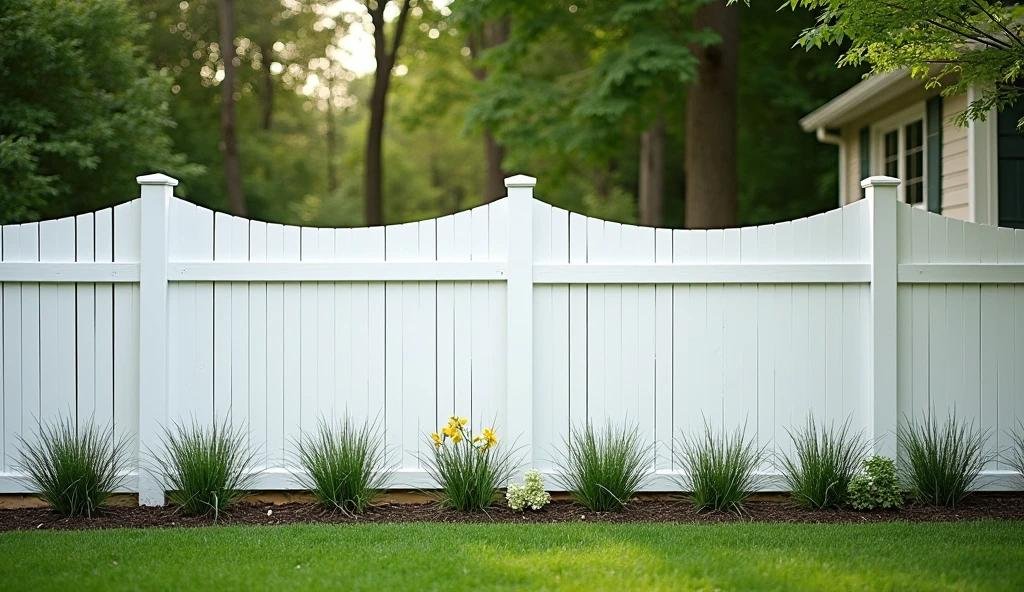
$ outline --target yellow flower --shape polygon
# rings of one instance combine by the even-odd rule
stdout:
[[[441,436],[436,432],[430,434],[430,437],[435,447],[435,448],[439,448],[442,444],[443,441]]]
[[[465,417],[451,416],[448,421],[448,425],[456,429],[464,427],[468,424],[468,418]]]
[[[496,432],[493,428],[484,428],[481,433],[481,437],[484,441],[486,445],[486,448],[491,448],[497,445],[498,441],[497,437]]]
[[[456,429],[452,435],[450,436],[453,442],[453,443],[457,444],[462,441],[463,437],[462,432]]]
[[[454,428],[450,425],[443,427],[442,430],[442,434],[449,438],[453,438],[456,433],[458,433],[458,429]]]

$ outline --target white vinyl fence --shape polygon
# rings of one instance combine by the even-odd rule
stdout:
[[[570,213],[533,198],[534,178],[510,177],[508,198],[442,218],[385,227],[334,229],[282,226],[216,213],[173,197],[174,180],[160,174],[140,177],[141,198],[90,215],[2,227],[0,492],[25,491],[14,470],[20,436],[33,437],[37,424],[61,415],[93,420],[135,437],[141,451],[158,449],[161,430],[170,422],[227,420],[247,428],[262,465],[256,488],[296,489],[289,467],[296,438],[322,418],[365,417],[381,425],[397,467],[393,487],[430,487],[422,462],[426,435],[452,413],[470,416],[474,426],[495,423],[505,444],[519,443],[527,465],[550,472],[569,427],[587,420],[636,423],[658,452],[651,490],[673,488],[675,436],[708,423],[728,430],[742,425],[774,454],[790,450],[787,428],[801,425],[809,414],[826,421],[850,420],[881,452],[894,455],[897,418],[951,410],[989,431],[992,452],[1007,446],[1006,432],[1024,417],[1024,231],[964,223],[897,203],[895,178],[866,179],[867,199],[825,214],[773,225],[725,230],[670,230],[623,225]],[[147,471],[128,480],[142,503],[161,503],[164,495]],[[985,470],[986,488],[1020,488],[1023,484],[998,460]],[[765,489],[779,488],[778,478],[768,478]]]

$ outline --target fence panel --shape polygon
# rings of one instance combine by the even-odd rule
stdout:
[[[3,404],[0,492],[24,491],[15,466],[21,436],[33,438],[37,424],[60,416],[108,424],[139,442],[140,459],[159,446],[161,431],[173,422],[226,422],[245,429],[258,455],[258,489],[294,489],[294,445],[303,433],[345,416],[377,422],[397,464],[393,487],[428,487],[426,435],[453,414],[469,416],[475,426],[495,424],[506,443],[518,442],[526,464],[550,473],[573,425],[630,422],[656,447],[654,490],[670,489],[678,472],[676,437],[710,426],[730,430],[742,426],[773,454],[791,453],[788,432],[810,416],[830,422],[850,421],[880,451],[892,454],[898,418],[952,410],[990,433],[989,452],[1005,449],[1008,433],[1024,415],[1024,366],[1017,363],[1024,346],[1024,232],[959,222],[896,203],[894,179],[868,180],[869,198],[835,211],[779,224],[728,230],[677,230],[636,227],[582,216],[532,199],[533,178],[511,177],[508,198],[438,219],[384,227],[339,229],[288,227],[216,213],[172,196],[173,180],[159,175],[140,178],[143,197],[90,215],[0,228],[0,384]],[[135,472],[124,489],[139,492],[141,503],[162,503],[163,496],[150,474]],[[995,460],[986,469],[987,488],[1021,487],[1005,465]],[[767,464],[765,489],[778,489],[777,470]]]

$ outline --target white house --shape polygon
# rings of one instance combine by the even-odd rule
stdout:
[[[966,128],[956,125],[954,118],[965,109],[974,92],[942,98],[936,90],[925,90],[921,81],[912,79],[901,71],[867,78],[801,119],[800,124],[805,131],[814,131],[821,142],[837,145],[839,149],[839,202],[846,204],[861,198],[860,180],[872,175],[890,175],[904,180],[899,191],[899,198],[918,207],[959,219],[988,224],[1024,228],[1024,136],[1017,131],[1017,122],[1024,114],[1024,100],[1003,113],[993,113],[984,121],[973,121]]]

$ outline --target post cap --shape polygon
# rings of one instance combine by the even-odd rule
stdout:
[[[160,173],[154,173],[152,174],[144,175],[136,177],[136,180],[139,185],[160,185],[173,187],[178,185],[179,181],[167,175]]]
[[[533,177],[521,174],[520,174],[505,178],[504,183],[506,188],[523,187],[535,187],[537,179]]]
[[[871,176],[862,180],[860,184],[861,188],[878,187],[898,186],[901,184],[901,180],[897,178],[886,176]]]

